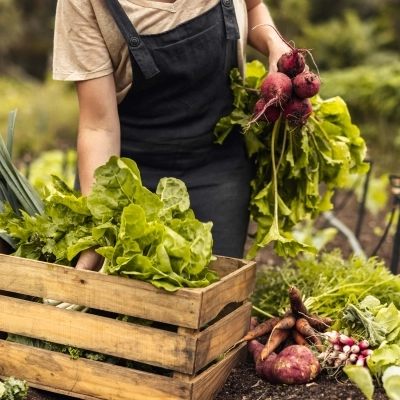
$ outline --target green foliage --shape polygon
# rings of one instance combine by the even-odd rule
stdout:
[[[13,377],[9,377],[4,380],[4,383],[0,382],[0,400],[23,400],[27,399],[28,393],[28,386],[27,382],[17,379]]]
[[[75,150],[70,149],[66,151],[56,150],[51,150],[43,152],[29,164],[22,164],[19,169],[20,171],[39,192],[44,187],[45,187],[52,191],[53,182],[52,175],[54,175],[61,179],[68,187],[74,187],[76,171],[77,155]]]
[[[336,95],[343,97],[355,118],[360,119],[361,117],[375,119],[384,118],[396,123],[400,123],[400,115],[398,111],[398,107],[400,103],[400,61],[395,60],[391,63],[379,68],[368,66],[359,66],[359,67],[326,72],[322,74],[323,83],[321,87],[320,94],[325,97],[330,97]]]
[[[375,57],[380,48],[389,42],[391,37],[384,33],[380,33],[376,25],[377,21],[362,21],[355,11],[347,10],[343,16],[326,21],[317,25],[307,24],[303,27],[301,39],[297,45],[303,47],[311,48],[317,64],[320,70],[329,70],[360,65],[368,61],[371,56]]]
[[[38,157],[42,151],[53,149],[65,149],[74,147],[76,139],[78,120],[78,105],[75,91],[72,86],[63,82],[57,82],[50,79],[43,83],[37,81],[0,77],[0,108],[2,112],[0,116],[0,133],[5,135],[8,120],[9,110],[18,109],[18,116],[15,127],[13,151],[13,159],[24,159],[28,161]]]
[[[322,74],[323,83],[321,87],[320,94],[325,97],[340,96],[344,99],[354,120],[359,126],[369,148],[369,154],[375,165],[384,173],[389,171],[398,164],[398,152],[400,148],[400,115],[397,110],[400,103],[400,61],[393,60],[392,62],[378,68],[374,66],[362,66],[341,70],[326,72]]]
[[[255,306],[265,312],[275,316],[283,314],[288,308],[288,290],[291,285],[296,286],[301,292],[308,310],[321,316],[328,316],[332,318],[338,318],[345,307],[350,296],[354,296],[359,302],[369,295],[379,298],[382,303],[393,304],[400,309],[400,275],[393,275],[384,264],[375,257],[366,259],[353,255],[344,260],[339,248],[329,253],[323,252],[318,258],[308,255],[304,257],[287,261],[282,267],[263,266],[258,273],[256,288],[251,300]]]
[[[18,42],[21,36],[23,26],[20,13],[17,6],[13,0],[0,0],[0,38],[1,36],[0,45],[0,60],[7,55],[12,45]]]

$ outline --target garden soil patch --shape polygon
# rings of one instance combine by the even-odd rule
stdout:
[[[358,388],[350,382],[337,380],[322,373],[313,382],[303,385],[286,386],[282,385],[274,385],[262,380],[256,376],[253,365],[249,359],[245,359],[234,368],[215,400],[332,400],[365,400],[366,398]],[[371,255],[380,239],[379,233],[384,231],[386,224],[386,217],[392,207],[389,203],[387,208],[377,215],[370,215],[367,211],[363,217],[359,238],[359,242],[367,255]],[[343,204],[345,205],[334,214],[354,233],[359,221],[360,205],[353,195],[347,198],[345,192],[339,192],[335,200],[335,204]],[[393,236],[389,235],[384,242],[377,253],[377,257],[385,262],[389,268],[391,262],[393,249]],[[28,400],[68,400],[72,398],[30,388]],[[270,247],[260,251],[256,258],[258,265],[279,265],[282,261],[274,255]],[[338,233],[334,241],[330,243],[327,249],[340,248],[345,259],[353,252],[344,234]],[[388,400],[383,388],[376,386],[373,400]],[[319,218],[315,224],[320,228],[330,226],[323,218]]]

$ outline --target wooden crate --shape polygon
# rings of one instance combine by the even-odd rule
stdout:
[[[252,304],[247,301],[255,286],[256,262],[220,257],[210,266],[221,276],[219,281],[205,288],[193,289],[181,289],[173,293],[157,289],[149,283],[113,276],[4,255],[0,255],[0,331],[21,335],[102,353],[161,368],[170,373],[166,376],[103,363],[83,358],[72,360],[68,355],[23,345],[4,340],[5,334],[0,341],[0,373],[2,377],[13,376],[27,381],[30,386],[83,399],[132,400],[155,399],[211,400],[216,396],[234,366],[247,353],[245,344],[231,348],[248,331]],[[151,327],[122,321],[102,315],[80,313],[22,299],[14,293],[43,298],[57,299],[99,310],[156,321]]]

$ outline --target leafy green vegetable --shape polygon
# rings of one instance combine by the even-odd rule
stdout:
[[[374,386],[372,378],[368,370],[362,366],[348,365],[343,368],[343,370],[347,375],[361,390],[368,400],[372,400],[374,392]]]
[[[54,190],[44,201],[45,207],[43,215],[30,215],[22,210],[19,217],[6,202],[3,214],[0,212],[0,228],[16,241],[14,255],[44,261],[65,265],[74,265],[81,251],[93,247],[106,259],[102,273],[125,276],[149,282],[158,288],[174,291],[181,287],[203,287],[218,280],[217,273],[206,268],[212,259],[212,223],[198,221],[190,207],[189,195],[183,182],[174,178],[162,178],[154,194],[142,185],[140,174],[135,161],[125,158],[111,157],[109,161],[95,171],[96,181],[89,196],[83,196],[69,189],[67,185],[58,178],[53,176]]]
[[[13,377],[9,377],[4,380],[4,382],[0,382],[0,400],[25,400],[28,395],[28,386],[27,382],[17,379]]]
[[[400,312],[392,302],[389,305],[381,303],[379,299],[371,295],[366,296],[362,301],[358,302],[355,296],[351,295],[348,300],[348,303],[344,309],[342,316],[336,327],[342,331],[346,331],[349,335],[362,337],[368,339],[371,348],[376,348],[388,343],[400,343]]]
[[[291,231],[294,225],[308,217],[314,218],[322,211],[326,211],[332,208],[330,200],[334,189],[344,185],[350,174],[361,174],[368,171],[369,165],[363,161],[366,153],[366,147],[358,128],[352,122],[345,103],[340,97],[323,100],[317,96],[312,99],[313,111],[305,126],[293,129],[282,116],[274,125],[261,121],[249,125],[256,101],[260,98],[259,88],[267,73],[263,65],[257,60],[247,64],[246,77],[244,81],[236,68],[231,71],[231,86],[234,96],[234,109],[230,115],[221,119],[215,128],[216,142],[222,144],[235,125],[239,125],[243,130],[249,156],[254,157],[256,165],[256,174],[251,183],[252,193],[250,204],[251,217],[257,224],[257,229],[252,246],[247,254],[247,258],[253,258],[260,248],[274,240],[274,250],[279,256],[293,257],[300,252],[304,252],[315,255],[318,251],[314,246],[303,243],[293,237]],[[325,189],[321,190],[321,183],[325,183]]]
[[[4,211],[5,205],[8,204],[17,216],[20,216],[20,208],[30,215],[42,214],[44,209],[43,203],[39,196],[27,180],[17,169],[14,165],[11,158],[13,138],[16,114],[16,110],[9,114],[9,120],[7,136],[7,146],[0,134],[0,211]],[[0,238],[6,241],[9,245],[14,246],[16,242],[4,231],[0,231]]]
[[[391,400],[400,400],[400,366],[391,366],[386,369],[382,376],[382,380],[385,391]]]
[[[368,338],[371,346],[376,346],[384,340],[386,331],[385,328],[374,320],[374,316],[369,310],[362,311],[351,303],[346,308],[344,312],[343,318],[347,323],[352,325],[354,330],[356,330],[357,323],[362,325],[365,331],[364,337]]]

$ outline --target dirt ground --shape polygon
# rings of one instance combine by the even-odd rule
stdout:
[[[362,400],[367,399],[356,386],[348,381],[340,382],[323,374],[319,375],[314,382],[304,385],[287,386],[281,385],[273,385],[258,378],[255,373],[254,368],[251,361],[247,359],[236,365],[216,399],[217,400],[288,400],[292,399],[301,400]],[[392,201],[388,204],[387,208],[377,215],[370,215],[367,211],[360,221],[360,205],[354,196],[348,196],[344,192],[338,194],[335,200],[337,207],[336,216],[354,233],[358,223],[362,221],[359,237],[359,241],[366,255],[371,255],[380,240],[377,230],[384,231],[386,224],[386,218],[392,207]],[[377,253],[378,258],[384,260],[387,266],[390,266],[393,250],[393,236],[388,236]],[[341,248],[344,258],[351,254],[352,250],[345,235],[338,233],[334,241],[329,244],[327,250],[337,247]],[[66,400],[71,398],[33,389],[30,389],[28,400]],[[278,265],[282,260],[276,257],[271,250],[267,248],[260,252],[256,258],[259,265],[266,264]],[[388,398],[382,388],[376,387],[373,400],[387,400]],[[325,219],[319,218],[316,225],[321,228],[329,226]]]

